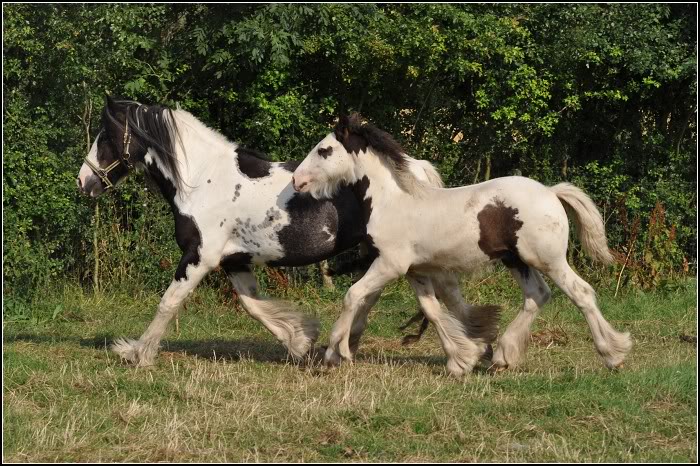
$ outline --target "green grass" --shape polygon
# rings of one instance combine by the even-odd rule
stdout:
[[[607,371],[596,353],[584,318],[558,290],[537,321],[526,361],[517,369],[494,375],[480,369],[460,380],[446,375],[445,359],[432,327],[418,344],[402,348],[397,326],[413,314],[417,304],[405,283],[390,285],[372,316],[356,362],[329,371],[315,363],[293,364],[271,334],[218,292],[203,288],[196,292],[180,315],[180,333],[171,325],[155,368],[137,369],[122,363],[103,346],[116,336],[139,336],[152,318],[160,297],[154,293],[110,293],[93,296],[73,287],[47,294],[42,302],[4,317],[4,461],[120,461],[309,461],[412,461],[693,462],[697,460],[697,382],[696,345],[679,340],[679,334],[697,335],[695,280],[659,291],[647,293],[628,291],[613,298],[611,291],[599,289],[602,312],[616,328],[631,331],[635,345],[622,371]],[[502,328],[516,316],[520,293],[501,271],[465,283],[463,289],[470,302],[504,304]],[[286,295],[323,319],[322,344],[326,342],[330,327],[337,316],[345,287],[332,293],[309,286]]]

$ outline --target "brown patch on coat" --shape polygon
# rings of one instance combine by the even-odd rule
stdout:
[[[486,205],[477,215],[480,233],[478,244],[479,248],[492,260],[500,259],[509,268],[518,270],[526,279],[529,275],[529,267],[520,259],[517,248],[517,231],[522,227],[523,222],[517,219],[518,209],[506,206],[502,200],[494,198],[492,203]]]

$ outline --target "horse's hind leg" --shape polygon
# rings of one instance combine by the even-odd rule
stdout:
[[[436,297],[432,282],[429,277],[408,274],[406,277],[414,290],[425,315],[435,326],[447,357],[447,369],[451,374],[459,376],[471,372],[486,348],[484,343],[478,344],[467,337],[465,329],[461,322],[450,313],[443,311]]]
[[[522,308],[516,317],[507,328],[499,340],[498,345],[492,360],[494,367],[499,368],[515,367],[526,351],[530,334],[530,328],[540,309],[550,298],[551,294],[549,288],[538,271],[519,260],[516,265],[508,268],[522,289],[524,302]]]
[[[242,268],[224,267],[246,310],[251,316],[262,323],[288,350],[291,355],[298,358],[303,357],[314,344],[318,337],[320,328],[320,323],[318,319],[304,314],[296,310],[292,304],[281,300],[264,299],[257,295],[257,283],[254,275],[247,266]]]
[[[596,349],[599,354],[604,360],[607,367],[611,369],[621,367],[625,357],[632,347],[632,342],[628,332],[622,333],[616,331],[605,319],[597,306],[595,292],[592,287],[575,273],[564,259],[549,269],[548,275],[576,305],[584,315],[591,331]]]

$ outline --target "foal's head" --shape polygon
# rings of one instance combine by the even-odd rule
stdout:
[[[342,116],[333,131],[317,144],[295,171],[293,177],[293,185],[295,190],[299,192],[308,192],[316,198],[328,198],[333,196],[341,185],[355,183],[358,179],[357,166],[358,156],[366,152],[371,148],[373,153],[390,163],[393,169],[401,171],[408,167],[408,159],[399,143],[394,140],[392,136],[370,124],[363,124],[361,116],[356,112],[348,116]]]
[[[101,117],[101,125],[97,136],[79,172],[77,184],[82,193],[97,197],[123,180],[135,166],[143,165],[147,152],[152,151],[166,167],[177,181],[178,173],[174,150],[175,146],[174,140],[177,129],[170,109],[160,106],[147,106],[131,101],[116,101],[108,96]]]

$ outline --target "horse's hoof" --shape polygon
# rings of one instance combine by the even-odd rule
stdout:
[[[485,351],[484,352],[480,358],[484,361],[490,362],[493,358],[494,353],[493,348],[491,344],[488,344]]]

